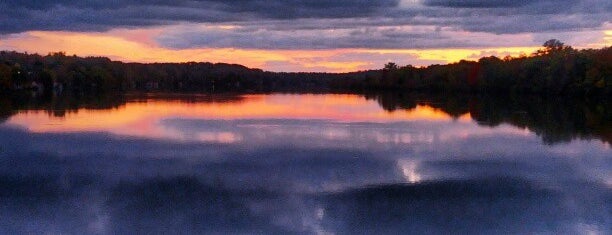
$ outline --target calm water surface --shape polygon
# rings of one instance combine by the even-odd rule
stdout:
[[[554,233],[609,234],[612,230],[612,150],[610,146],[610,116],[596,107],[592,111],[560,111],[554,106],[499,108],[495,105],[469,102],[458,108],[449,102],[423,101],[353,95],[272,95],[207,96],[203,95],[151,95],[99,101],[83,104],[65,102],[25,104],[2,103],[5,114],[0,129],[0,234],[40,234],[223,233],[338,234],[424,233],[433,234],[463,233],[476,234],[521,233]],[[541,113],[549,113],[550,118],[538,118]],[[491,115],[505,112],[509,115],[501,117]]]

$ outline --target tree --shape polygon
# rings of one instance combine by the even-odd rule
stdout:
[[[384,69],[387,70],[397,70],[399,68],[397,64],[393,62],[388,62],[390,63],[385,64]]]
[[[0,90],[5,89],[10,89],[12,86],[13,85],[11,79],[11,72],[12,68],[11,67],[7,65],[2,63],[1,65],[0,63]]]
[[[396,63],[390,62],[386,64],[385,65],[382,75],[382,85],[387,88],[391,88],[397,86],[399,83],[399,76],[398,71],[399,67]]]
[[[566,46],[565,45],[565,44],[560,41],[556,39],[549,39],[551,40],[547,40],[542,46],[545,48],[542,50],[538,50],[535,55],[545,55],[558,52],[571,48],[572,47]]]
[[[551,39],[547,41],[542,45],[548,50],[551,51],[560,50],[564,48],[564,43],[556,39]]]

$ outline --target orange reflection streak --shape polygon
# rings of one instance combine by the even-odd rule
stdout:
[[[340,122],[385,122],[419,120],[434,121],[451,121],[452,117],[441,111],[428,106],[419,106],[411,110],[403,110],[390,113],[384,110],[374,101],[355,95],[250,95],[240,102],[222,103],[182,103],[177,101],[151,100],[147,102],[130,102],[116,109],[104,110],[87,110],[83,109],[60,118],[52,117],[45,112],[37,111],[29,111],[21,112],[9,119],[7,123],[22,126],[33,132],[74,132],[89,131],[96,132],[101,131],[124,135],[175,138],[174,134],[163,128],[158,122],[172,118],[217,120],[252,119],[319,119],[332,120]],[[467,115],[457,120],[467,122],[471,121]],[[230,139],[227,132],[217,138]]]

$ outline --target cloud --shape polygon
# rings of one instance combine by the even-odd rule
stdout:
[[[490,33],[468,32],[447,27],[440,27],[423,25],[411,26],[360,26],[347,25],[336,28],[320,28],[302,27],[298,29],[288,29],[281,27],[262,27],[258,25],[236,25],[194,24],[170,27],[154,38],[161,46],[174,49],[185,49],[205,47],[212,48],[229,48],[234,47],[239,48],[284,50],[307,49],[370,48],[382,49],[421,48],[465,48],[488,47],[513,47],[525,45],[526,41],[530,42],[530,36],[524,34],[502,35]],[[305,19],[300,21],[305,25],[312,25],[317,23],[325,23],[320,20],[309,20]],[[529,45],[540,45],[539,41]]]
[[[397,5],[397,0],[367,1],[361,0],[319,1],[280,1],[243,0],[235,1],[205,0],[193,1],[182,0],[178,1],[103,1],[99,0],[81,1],[24,1],[8,0],[0,4],[0,13],[5,16],[0,23],[0,32],[11,33],[33,30],[102,31],[116,27],[164,25],[181,22],[214,22],[247,21],[263,19],[333,18],[341,18],[373,16],[377,12],[382,12]]]
[[[432,39],[449,39],[451,35],[445,35],[436,31],[434,27],[403,27],[399,26],[389,27],[357,27],[333,29],[295,29],[291,30],[268,28],[264,28],[257,26],[243,26],[221,27],[210,25],[199,26],[189,25],[170,29],[165,33],[156,38],[160,45],[179,49],[199,47],[203,46],[219,48],[233,47],[267,49],[322,49],[345,48],[384,48],[411,47],[415,48],[424,47],[431,47],[427,44]]]
[[[402,4],[397,0],[368,1],[364,0],[316,1],[293,0],[287,1],[240,0],[236,1],[207,0],[189,1],[185,0],[173,1],[158,0],[154,1],[131,0],[127,1],[103,1],[99,0],[79,1],[72,0],[56,1],[28,1],[7,0],[0,4],[0,32],[11,33],[35,30],[102,31],[119,27],[127,27],[172,25],[182,23],[229,23],[250,25],[254,23],[263,28],[285,27],[289,30],[299,29],[304,19],[324,19],[330,21],[314,21],[321,24],[309,25],[318,29],[327,28],[341,28],[348,24],[341,19],[354,22],[357,28],[365,26],[424,25],[465,29],[472,31],[501,33],[527,32],[585,28],[600,26],[611,18],[612,3],[605,0],[567,0],[563,1],[539,0],[526,0],[516,1],[498,0],[494,1],[474,0],[451,1],[439,0],[427,0],[419,4]],[[573,17],[578,22],[565,19]],[[276,25],[265,25],[272,22]]]
[[[428,6],[436,6],[458,8],[496,8],[517,7],[524,6],[531,3],[536,2],[535,0],[424,0],[424,4]]]
[[[370,1],[362,0],[316,1],[294,0],[241,0],[233,1],[211,0],[161,0],[149,1],[139,0],[117,1],[88,0],[34,1],[7,0],[0,3],[0,48],[5,49],[21,49],[10,45],[15,35],[37,31],[99,32],[112,33],[128,41],[146,44],[164,51],[184,51],[196,49],[234,49],[270,51],[352,49],[409,49],[531,47],[540,46],[542,42],[552,37],[561,39],[571,45],[581,47],[602,44],[601,33],[610,29],[612,14],[612,2],[605,0],[522,0],[518,1],[496,0],[466,0],[456,1],[444,0],[404,1],[394,0]],[[272,67],[293,66],[299,63],[285,59],[253,63],[249,61],[230,61],[236,63],[248,63],[248,66],[260,67],[266,64]],[[156,32],[136,39],[124,37],[115,32],[130,30],[150,30]],[[371,68],[362,60],[343,65],[355,68]],[[152,57],[136,59],[116,56],[112,58],[144,62],[161,59]],[[327,71],[332,64],[324,65],[309,65],[308,71],[319,69]],[[31,44],[23,50],[31,51],[40,46]],[[114,56],[105,51],[87,54],[100,54],[106,56]]]

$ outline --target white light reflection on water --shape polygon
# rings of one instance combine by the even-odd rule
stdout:
[[[418,171],[419,166],[419,162],[418,162],[414,160],[400,159],[397,163],[406,181],[410,183],[418,183],[423,179]]]

